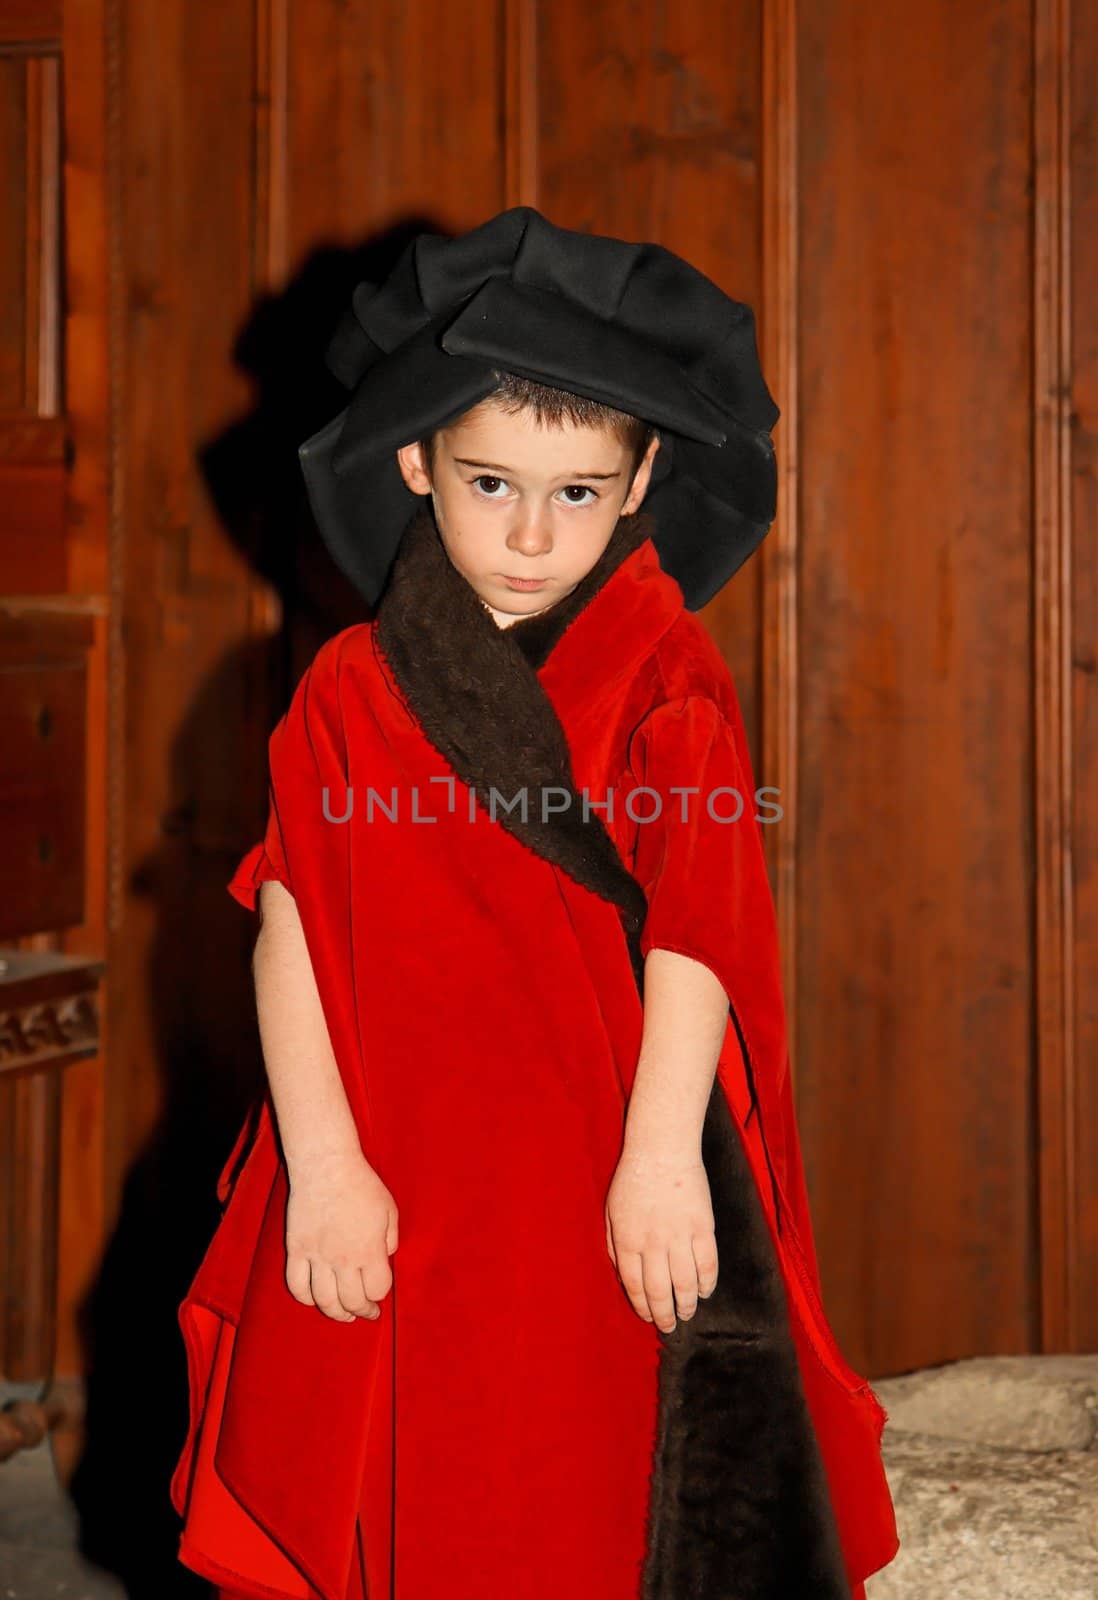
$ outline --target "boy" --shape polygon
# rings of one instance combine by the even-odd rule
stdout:
[[[272,803],[265,839],[244,856],[229,889],[262,914],[253,967],[269,1092],[221,1175],[225,1216],[180,1313],[192,1372],[192,1420],[171,1492],[186,1521],[179,1555],[230,1594],[470,1600],[680,1600],[684,1597],[849,1597],[896,1552],[895,1528],[878,1449],[884,1416],[867,1382],[843,1363],[823,1313],[787,1071],[774,923],[743,728],[727,667],[692,611],[712,595],[763,536],[773,514],[772,403],[758,368],[751,314],[669,251],[559,230],[529,208],[515,208],[453,242],[421,235],[381,289],[361,288],[329,359],[354,391],[349,408],[301,451],[320,531],[377,615],[323,645],[270,741]]]

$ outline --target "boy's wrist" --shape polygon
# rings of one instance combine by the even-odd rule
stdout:
[[[623,1141],[623,1154],[656,1156],[676,1163],[683,1159],[692,1161],[697,1158],[701,1147],[702,1123],[692,1116],[670,1118],[653,1107],[646,1107],[634,1098],[630,1103],[625,1122]]]
[[[314,1147],[290,1148],[284,1150],[287,1169],[291,1184],[314,1181],[319,1178],[328,1181],[338,1178],[339,1174],[351,1166],[361,1166],[366,1160],[356,1135],[353,1139]]]

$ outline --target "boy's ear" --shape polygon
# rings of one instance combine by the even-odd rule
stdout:
[[[405,483],[411,492],[417,494],[429,494],[432,489],[432,483],[428,472],[423,442],[418,440],[397,449],[396,455],[398,466]]]
[[[637,510],[641,504],[647,491],[653,463],[661,441],[657,433],[650,442],[636,470],[629,492],[621,509],[621,514],[628,514]]]

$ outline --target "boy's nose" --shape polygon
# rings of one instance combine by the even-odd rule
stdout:
[[[531,510],[513,525],[508,536],[507,542],[509,549],[521,554],[533,556],[548,553],[552,547],[552,537],[549,513],[537,510]]]

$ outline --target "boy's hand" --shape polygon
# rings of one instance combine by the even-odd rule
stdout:
[[[296,1300],[316,1307],[333,1320],[351,1322],[358,1316],[375,1320],[380,1314],[379,1302],[389,1290],[394,1279],[388,1258],[398,1246],[398,1212],[393,1196],[360,1152],[348,1152],[291,1172],[286,1219],[286,1284]]]
[[[716,1284],[718,1264],[712,1205],[707,1176],[699,1153],[685,1152],[680,1156],[646,1147],[625,1147],[607,1194],[605,1210],[608,1250],[633,1307],[644,1320],[654,1321],[663,1332],[674,1331],[677,1317],[686,1321],[695,1314],[698,1298],[710,1296]]]

